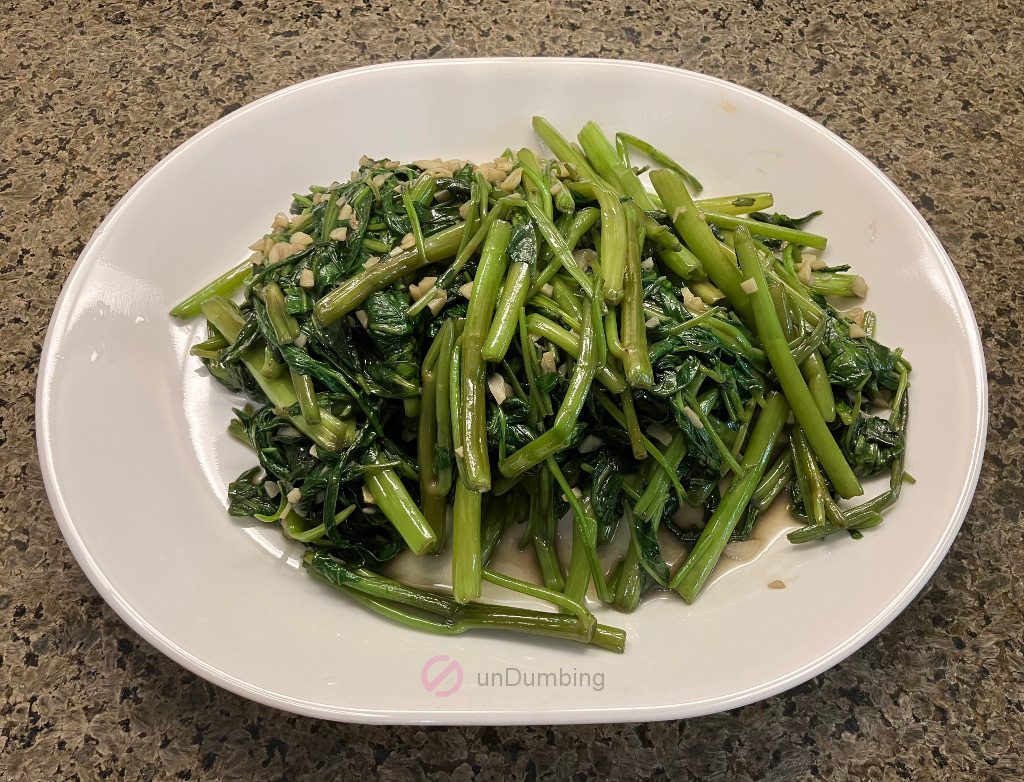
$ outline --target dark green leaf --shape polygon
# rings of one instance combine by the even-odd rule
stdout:
[[[869,337],[853,338],[849,337],[850,325],[845,319],[838,317],[834,310],[828,309],[826,313],[827,322],[822,345],[825,368],[833,385],[854,390],[862,390],[869,398],[882,390],[894,390],[899,386],[900,374],[897,368],[897,357],[893,351]]]
[[[859,476],[870,476],[889,468],[893,461],[905,451],[905,435],[893,427],[888,420],[878,417],[861,415],[852,422],[847,434],[839,440],[848,462]]]
[[[513,229],[507,252],[512,263],[526,263],[532,271],[536,269],[539,250],[539,240],[537,231],[532,220],[525,211],[520,209],[515,211],[512,218]]]
[[[625,497],[623,482],[622,465],[619,459],[603,450],[595,465],[590,490],[591,507],[598,524],[598,545],[610,543],[622,514]]]
[[[258,514],[263,515],[273,515],[278,509],[279,501],[269,497],[262,481],[256,483],[252,481],[261,470],[258,466],[244,472],[228,486],[229,514],[233,516],[248,517]]]
[[[631,523],[631,534],[633,542],[636,546],[641,565],[653,581],[659,585],[667,588],[669,583],[670,575],[669,569],[662,555],[657,535],[657,528],[655,524],[648,523],[629,512],[628,517]]]

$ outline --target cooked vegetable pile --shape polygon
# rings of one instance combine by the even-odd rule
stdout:
[[[258,404],[237,412],[229,430],[254,450],[259,462],[229,486],[230,513],[280,524],[285,535],[305,544],[308,572],[377,612],[410,626],[447,635],[475,628],[508,629],[571,639],[622,652],[626,634],[598,623],[585,602],[591,584],[599,601],[630,612],[651,589],[666,588],[695,601],[730,541],[744,541],[765,509],[788,487],[791,514],[805,524],[788,537],[801,544],[841,532],[858,539],[898,499],[903,481],[909,363],[874,339],[875,317],[857,307],[842,312],[827,297],[863,297],[863,279],[817,258],[827,239],[803,230],[805,221],[773,212],[770,192],[692,200],[701,184],[666,155],[635,136],[617,133],[614,147],[597,125],[588,122],[572,145],[539,116],[533,126],[552,158],[529,149],[508,150],[493,162],[363,160],[349,182],[298,193],[248,259],[173,309],[175,317],[205,316],[209,336],[192,349],[216,380]],[[452,595],[430,593],[385,577],[378,571],[407,547],[416,555],[452,557]],[[505,534],[535,554],[544,584],[529,583],[488,569],[490,555]],[[559,610],[546,612],[479,602],[482,581],[550,602]],[[838,503],[864,494],[858,477],[889,472],[889,490],[848,508]],[[556,522],[569,512],[573,517],[571,555],[563,562],[555,549]],[[629,537],[624,556],[607,573],[599,556],[616,535]],[[679,539],[689,551],[673,573],[662,552],[665,534]],[[649,193],[629,159],[630,149],[654,162]]]

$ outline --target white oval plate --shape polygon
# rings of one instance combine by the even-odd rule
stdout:
[[[347,71],[291,87],[236,111],[185,143],[138,182],[105,219],[81,255],[59,299],[43,351],[37,406],[38,441],[47,491],[64,536],[85,573],[119,615],[152,644],[195,673],[244,696],[294,712],[340,720],[388,723],[540,723],[632,721],[695,716],[738,706],[793,687],[843,659],[879,632],[917,594],[949,548],[969,505],[983,456],[987,402],[982,346],[968,299],[948,257],[927,224],[892,183],[852,147],[792,109],[735,85],[675,69],[630,62],[554,59],[491,59],[393,64]],[[762,557],[716,581],[691,608],[667,594],[629,616],[602,610],[600,618],[629,632],[625,655],[500,633],[438,638],[391,624],[309,579],[276,529],[228,517],[225,484],[255,460],[224,433],[236,399],[202,375],[188,351],[198,325],[172,322],[166,314],[173,304],[240,259],[296,190],[346,177],[362,154],[406,160],[433,156],[490,159],[509,147],[537,146],[529,125],[534,113],[570,134],[589,120],[642,136],[679,159],[704,181],[706,195],[771,190],[779,209],[794,215],[824,209],[813,229],[830,237],[828,259],[851,262],[872,284],[867,306],[878,312],[880,339],[904,347],[914,367],[907,468],[917,479],[883,524],[857,542],[845,536],[802,548],[778,540]]]

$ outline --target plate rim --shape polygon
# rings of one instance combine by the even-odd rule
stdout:
[[[57,297],[42,346],[36,386],[35,433],[41,471],[47,497],[62,534],[76,562],[95,589],[120,618],[152,646],[188,670],[237,695],[296,714],[345,722],[400,725],[421,724],[461,725],[576,724],[651,721],[692,717],[722,712],[768,698],[803,683],[849,657],[891,623],[923,589],[946,556],[967,515],[979,480],[987,439],[989,393],[983,343],[974,310],[960,275],[937,235],[906,195],[869,159],[846,140],[793,107],[747,87],[717,77],[672,66],[624,59],[577,57],[478,57],[398,61],[357,67],[301,81],[268,94],[204,127],[152,166],[113,206],[80,252]],[[51,446],[50,393],[54,378],[56,334],[68,331],[66,304],[72,300],[98,256],[93,251],[109,224],[161,170],[199,141],[265,104],[324,83],[392,69],[467,67],[484,63],[514,66],[543,61],[553,66],[597,66],[668,73],[741,93],[800,121],[807,130],[825,136],[852,155],[883,186],[893,193],[913,218],[928,248],[936,254],[968,339],[978,405],[971,465],[944,535],[916,574],[874,619],[832,650],[781,676],[741,692],[691,703],[633,707],[611,706],[605,708],[501,711],[482,710],[368,709],[319,704],[255,686],[192,655],[156,629],[115,589],[89,553],[72,519],[57,478]]]

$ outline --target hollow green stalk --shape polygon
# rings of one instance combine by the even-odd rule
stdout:
[[[461,380],[462,346],[462,336],[458,335],[453,346],[449,367],[449,419],[451,424],[452,440],[452,450],[457,466],[457,473],[464,474],[464,436],[462,415]]]
[[[319,424],[321,419],[319,405],[316,398],[315,391],[311,377],[297,372],[293,369],[289,368],[290,375],[294,391],[300,406],[301,413],[304,419],[308,424],[313,425]]]
[[[327,206],[324,212],[324,216],[322,221],[318,238],[320,242],[326,242],[330,241],[330,234],[338,226],[338,218],[340,210],[338,204],[339,190],[331,190],[328,196]]]
[[[445,368],[439,365],[439,354],[447,345],[450,352],[453,328],[451,320],[446,320],[424,359],[421,371],[421,401],[417,437],[417,451],[420,481],[420,498],[423,515],[436,536],[437,544],[429,553],[435,553],[444,543],[448,488],[442,490],[438,466],[438,455],[441,437],[441,428],[438,421],[438,373]],[[450,427],[447,434],[450,440]]]
[[[378,507],[398,531],[413,552],[418,555],[422,555],[437,545],[437,537],[395,471],[390,468],[369,470],[364,477],[364,483]]]
[[[542,142],[549,148],[557,159],[569,164],[576,174],[590,181],[606,184],[582,154],[566,141],[556,129],[542,117],[534,116],[532,120],[533,129]]]
[[[762,222],[751,218],[747,218],[710,211],[704,211],[704,217],[709,221],[724,229],[733,230],[741,226],[745,227],[752,235],[790,242],[796,245],[808,246],[817,249],[825,249],[828,238],[800,230]]]
[[[544,213],[540,208],[533,204],[522,202],[518,205],[525,205],[530,216],[534,221],[541,235],[554,252],[554,257],[558,262],[573,278],[580,286],[587,296],[593,296],[593,283],[576,261],[569,246],[555,225]],[[602,231],[604,224],[604,212],[602,208]]]
[[[496,548],[507,529],[511,526],[522,521],[518,513],[520,504],[515,492],[508,496],[506,501],[487,503],[481,519],[480,547],[482,567],[486,568]]]
[[[481,532],[482,494],[468,487],[460,476],[456,481],[454,509],[452,560],[452,579],[454,600],[459,603],[465,603],[480,597],[482,572],[481,545]]]
[[[609,308],[604,316],[605,334],[606,342],[609,352],[616,358],[620,360],[624,357],[624,350],[620,340],[617,319],[617,312],[616,308]],[[628,279],[627,281],[627,296],[628,294]]]
[[[812,271],[809,288],[814,292],[823,295],[831,295],[843,297],[862,298],[867,294],[868,287],[862,276],[852,274]]]
[[[624,296],[621,304],[622,324],[622,360],[626,378],[632,388],[650,390],[654,385],[653,372],[649,356],[646,330],[640,253],[643,239],[636,233],[636,221],[631,212],[627,212],[627,227],[628,239],[625,263],[625,285]]]
[[[428,262],[423,233],[418,216],[414,206],[413,188],[405,188],[402,193],[401,198],[407,214],[421,266],[425,266]]]
[[[288,345],[297,338],[299,333],[299,324],[287,311],[285,296],[281,288],[275,281],[266,285],[262,290],[263,299],[266,306],[267,313],[279,345]]]
[[[798,422],[806,434],[811,447],[837,490],[843,497],[848,498],[862,494],[863,490],[828,428],[789,349],[767,283],[765,276],[749,234],[741,225],[735,232],[737,252],[743,272],[756,282],[756,290],[750,295],[758,337]]]
[[[833,532],[848,528],[849,522],[844,511],[840,509],[829,493],[828,488],[819,468],[805,433],[798,427],[793,427],[791,434],[791,448],[794,459],[794,468],[799,479],[802,497],[807,515],[811,522],[810,527],[792,532],[787,536],[792,543],[801,543],[819,539]]]
[[[705,275],[704,268],[696,256],[685,247],[681,246],[676,250],[664,249],[658,249],[657,254],[660,262],[684,280],[701,280]]]
[[[563,275],[557,275],[551,280],[552,292],[552,299],[561,312],[569,314],[568,318],[563,316],[563,320],[569,324],[575,322],[577,330],[582,322],[582,307],[577,290],[570,290],[571,279],[567,282]]]
[[[169,315],[183,319],[187,319],[199,314],[202,302],[214,296],[226,297],[235,291],[253,269],[252,261],[247,259],[228,271],[188,297],[170,310]]]
[[[676,173],[695,192],[700,192],[703,188],[702,184],[691,174],[683,168],[669,156],[644,140],[630,134],[620,132],[616,134],[616,143],[622,151],[625,165],[629,165],[627,146],[631,146],[641,151],[658,164]]]
[[[619,160],[614,149],[598,125],[589,121],[578,134],[578,140],[597,173],[609,183],[618,185],[622,195],[631,199],[645,211],[654,210],[654,205],[636,174]]]
[[[642,460],[646,458],[646,452],[643,435],[635,408],[632,389],[627,388],[620,395],[625,423],[625,427],[629,437],[632,453],[635,459]]]
[[[581,320],[568,312],[564,311],[553,299],[548,297],[541,292],[530,298],[528,303],[532,309],[545,316],[560,321],[574,331],[578,331],[581,327]]]
[[[556,526],[557,522],[553,506],[553,477],[549,470],[541,470],[527,479],[531,481],[530,494],[530,515],[526,530],[520,543],[522,547],[532,541],[545,585],[549,590],[564,591],[565,584],[555,549]]]
[[[667,170],[651,171],[650,178],[665,206],[666,212],[690,250],[697,257],[711,281],[722,291],[745,322],[750,323],[752,318],[749,297],[742,287],[743,278],[726,249],[715,237],[692,200],[681,177],[675,172]]]
[[[612,582],[614,587],[613,604],[618,610],[630,613],[637,609],[642,594],[641,590],[643,583],[643,572],[640,562],[639,550],[636,540],[631,536],[626,552],[620,563],[617,575]]]
[[[872,311],[868,311],[864,313],[863,325],[863,329],[869,338],[874,339],[877,325],[877,315]]]
[[[409,193],[413,201],[425,206],[429,205],[433,201],[433,196],[436,191],[436,181],[433,176],[426,172],[423,172],[410,184],[405,188],[405,192]]]
[[[764,512],[769,507],[779,494],[789,483],[794,474],[793,465],[793,457],[791,449],[786,447],[772,466],[764,474],[752,496],[748,512],[758,516]]]
[[[562,593],[548,588],[538,586],[488,569],[483,569],[483,579],[509,590],[535,598],[548,601],[570,613],[575,615],[585,627],[589,626],[596,629],[596,618],[585,606]]]
[[[819,351],[815,349],[800,365],[801,372],[806,382],[811,395],[823,419],[827,423],[834,421],[836,416],[835,401],[830,381],[824,366],[823,360]]]
[[[437,336],[443,340],[440,344],[434,372],[436,387],[435,397],[436,425],[436,452],[446,454],[446,466],[437,468],[437,492],[447,495],[451,489],[453,481],[453,467],[454,453],[451,396],[451,387],[456,340],[460,337],[464,320],[450,320],[451,326],[443,325]],[[458,367],[454,374],[458,377]]]
[[[399,254],[379,263],[349,279],[320,299],[314,306],[314,316],[321,325],[328,325],[354,310],[371,294],[390,286],[407,274],[422,267],[424,262],[417,250],[413,249]],[[430,236],[423,241],[426,263],[433,263],[449,257],[456,252],[461,240],[464,224],[460,223]]]
[[[564,594],[576,601],[580,602],[584,601],[591,582],[592,573],[587,555],[587,544],[581,528],[574,523],[571,538],[570,561],[568,565],[564,589]]]
[[[726,435],[731,434],[733,438],[731,444],[727,442],[729,446],[731,455],[737,459],[741,457],[742,451],[745,445],[746,439],[753,421],[754,414],[757,403],[756,399],[752,398],[745,405],[741,420],[742,422],[739,430],[734,432],[726,427],[719,427],[716,418],[713,422],[719,435],[724,440],[728,440]]]
[[[523,176],[523,186],[527,201],[531,202],[540,207],[548,219],[553,219],[553,208],[552,197],[546,175],[541,169],[540,163],[530,149],[522,148],[518,154],[518,160],[525,173],[529,172],[533,176]]]
[[[490,362],[500,361],[505,355],[516,333],[519,311],[525,303],[529,287],[530,271],[528,264],[516,263],[511,266],[496,305],[494,317],[483,348],[484,358]]]
[[[536,334],[545,338],[574,358],[579,360],[581,353],[580,341],[576,335],[563,329],[546,317],[536,314],[531,314],[526,317],[526,324],[530,333]],[[615,370],[606,365],[597,367],[595,376],[598,381],[613,393],[621,393],[626,387],[625,378]]]
[[[497,219],[492,226],[484,245],[469,301],[462,339],[461,373],[460,384],[462,428],[464,433],[462,475],[467,487],[475,491],[489,491],[491,482],[486,429],[486,363],[483,353],[483,346],[491,325],[495,304],[508,261],[506,250],[511,234],[511,224]]]
[[[724,293],[714,285],[705,279],[690,284],[689,287],[694,295],[701,299],[709,307],[716,305],[725,298]]]
[[[753,193],[700,199],[695,199],[695,205],[701,210],[709,210],[720,214],[731,215],[743,215],[766,210],[774,205],[773,194],[766,192]]]
[[[622,299],[628,238],[626,218],[627,211],[620,202],[618,197],[611,190],[595,185],[595,193],[601,208],[600,266],[605,283],[605,300],[613,304],[617,303]],[[588,289],[581,283],[581,288]]]
[[[520,348],[529,387],[529,393],[530,425],[537,430],[545,417],[554,414],[549,393],[540,389],[536,381],[540,373],[539,361],[536,346],[530,338],[527,326],[527,317],[524,308],[520,308],[518,326],[520,341]]]
[[[572,253],[582,236],[594,226],[600,216],[600,210],[592,207],[587,207],[574,213],[559,232],[564,241],[565,249]],[[562,256],[555,253],[549,243],[541,256],[541,260],[547,262],[543,269],[532,282],[528,296],[528,300],[533,298],[558,272],[562,267]]]
[[[473,176],[474,184],[476,185],[479,196],[479,217],[481,221],[485,220],[490,212],[490,200],[492,193],[492,188],[482,171],[477,170]]]

